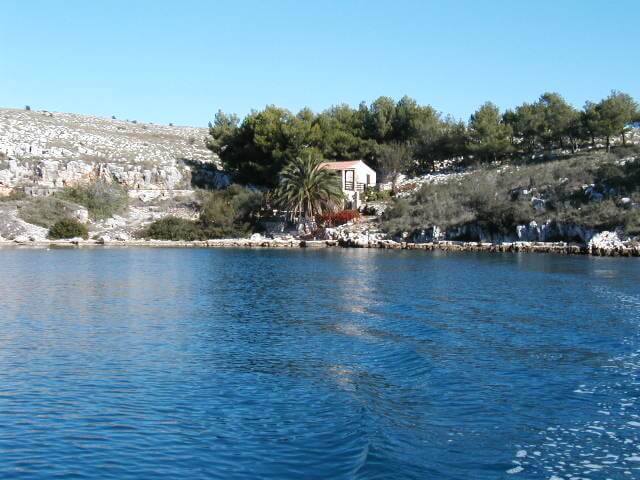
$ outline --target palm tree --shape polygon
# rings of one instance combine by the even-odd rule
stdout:
[[[303,218],[308,221],[327,210],[335,209],[344,199],[339,176],[334,171],[323,168],[323,161],[320,156],[309,151],[302,157],[295,158],[284,167],[280,175],[280,183],[275,192],[275,199],[280,206],[288,211],[291,219],[299,221]]]

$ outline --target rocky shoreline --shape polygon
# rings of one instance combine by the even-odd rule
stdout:
[[[391,240],[377,240],[369,242],[356,242],[348,240],[311,240],[289,239],[217,239],[198,241],[138,240],[117,241],[85,240],[76,238],[68,240],[24,241],[0,240],[0,248],[66,248],[93,247],[140,247],[163,248],[277,248],[282,249],[305,248],[370,248],[400,250],[414,250],[456,252],[524,253],[550,253],[566,255],[582,255],[616,257],[640,257],[640,245],[631,245],[603,247],[563,242],[527,242],[497,243],[449,241],[442,241],[421,243],[399,242]]]

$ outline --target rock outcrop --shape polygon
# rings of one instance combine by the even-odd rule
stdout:
[[[387,238],[386,234],[378,230],[373,222],[352,222],[333,228],[324,228],[324,239],[337,242],[339,245],[349,247],[369,247]]]
[[[193,181],[227,184],[229,179],[220,171],[217,159],[205,146],[207,130],[203,128],[181,127],[142,124],[73,114],[0,109],[0,195],[20,188],[33,195],[46,195],[65,187],[100,179],[118,182],[128,189],[141,190],[167,190],[190,188]]]

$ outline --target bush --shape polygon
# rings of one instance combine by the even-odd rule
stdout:
[[[143,231],[142,236],[145,237],[160,240],[184,240],[186,241],[201,240],[206,238],[205,232],[196,222],[189,220],[172,216],[168,216],[155,221],[151,224]]]
[[[98,181],[88,185],[72,187],[67,188],[57,195],[61,198],[82,205],[87,208],[92,219],[97,220],[108,218],[114,215],[124,212],[128,205],[128,196],[126,190],[118,184],[114,183],[108,183],[104,181]]]
[[[233,185],[224,190],[204,191],[199,192],[198,197],[200,204],[200,213],[199,224],[209,238],[240,237],[246,236],[255,228],[263,201],[263,194],[238,185]]]
[[[622,194],[630,194],[640,190],[640,161],[637,160],[628,162],[623,165],[619,165],[614,163],[606,163],[601,165],[596,172],[596,182],[607,188],[613,188]]]
[[[391,195],[391,190],[382,191],[384,190],[379,190],[372,188],[367,188],[364,192],[364,198],[365,202],[384,201],[390,199]]]
[[[555,212],[554,219],[562,223],[580,225],[590,229],[600,230],[612,230],[618,227],[623,227],[626,233],[632,235],[637,235],[640,231],[640,210],[636,209],[628,210],[620,207],[611,199],[607,199],[600,202],[591,202],[576,208],[569,205],[564,205]]]
[[[628,235],[640,235],[640,209],[629,206],[640,202],[640,161],[627,161],[623,166],[615,163],[610,155],[600,153],[577,154],[569,158],[542,163],[516,166],[511,165],[498,168],[484,167],[468,173],[465,177],[440,184],[425,184],[418,191],[407,197],[394,199],[382,216],[382,228],[390,234],[410,233],[436,226],[445,230],[475,224],[489,232],[515,235],[517,226],[534,220],[539,224],[549,221],[599,230],[610,230],[622,226]],[[592,201],[584,192],[583,186],[595,184],[595,190],[605,196],[599,201]],[[544,199],[544,208],[537,212],[530,201],[534,198]],[[625,195],[632,200],[623,204],[619,199]]]
[[[29,223],[47,228],[62,220],[72,218],[74,212],[78,210],[79,206],[70,202],[51,196],[49,197],[34,197],[24,204],[18,206],[18,216],[25,221]]]
[[[336,226],[345,224],[351,221],[359,219],[361,215],[357,210],[342,210],[344,211],[332,212],[328,212],[324,214],[318,216],[316,220],[318,224],[325,226]]]
[[[60,239],[66,239],[80,237],[84,239],[88,239],[88,231],[87,226],[75,220],[66,218],[56,222],[51,227],[48,234],[48,238],[53,240]]]

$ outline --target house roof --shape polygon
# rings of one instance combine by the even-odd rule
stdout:
[[[360,162],[369,168],[362,160],[352,160],[350,161],[346,161],[326,162],[322,163],[321,167],[333,170],[341,170],[350,169],[356,167]]]

